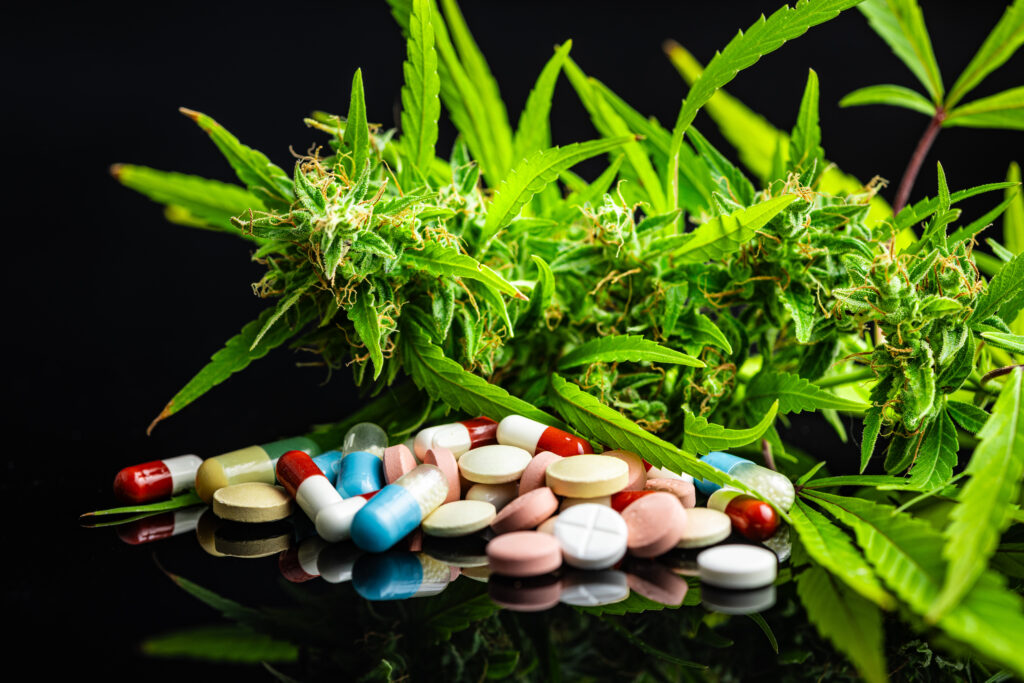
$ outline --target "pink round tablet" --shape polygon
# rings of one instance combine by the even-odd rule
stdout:
[[[556,461],[561,460],[563,457],[548,451],[542,451],[534,456],[521,475],[519,483],[519,496],[546,485],[546,471],[549,465]]]
[[[462,489],[458,464],[452,452],[448,448],[439,447],[426,450],[423,458],[423,463],[437,466],[445,476],[448,483],[448,494],[443,502],[447,503],[460,500]]]
[[[694,508],[696,504],[696,494],[694,484],[690,481],[674,479],[660,478],[647,479],[645,487],[648,490],[658,491],[670,493],[678,498],[685,508]]]
[[[403,444],[399,444],[385,449],[383,455],[383,465],[386,482],[389,484],[394,482],[400,477],[415,468],[417,465],[415,458],[409,448]]]
[[[561,547],[555,537],[535,531],[517,531],[496,537],[489,542],[486,549],[489,565],[493,572],[514,577],[536,576],[554,571],[562,565]]]
[[[505,534],[511,532],[535,528],[542,522],[552,516],[557,511],[558,501],[551,489],[547,487],[542,487],[533,490],[514,499],[505,506],[497,515],[490,525],[496,534]]]
[[[628,482],[626,486],[623,490],[632,491],[643,490],[646,482],[646,471],[644,465],[644,461],[637,455],[631,452],[619,450],[613,450],[609,451],[605,451],[602,455],[615,457],[626,462],[628,469]]]
[[[490,599],[501,607],[514,611],[533,612],[549,609],[558,604],[562,591],[561,581],[555,576],[549,575],[525,578],[512,578],[493,574],[488,582],[488,591]]]
[[[631,559],[626,566],[627,581],[631,590],[648,599],[661,604],[672,606],[681,605],[688,590],[688,585],[685,580],[657,561],[640,559]]]
[[[622,515],[628,530],[627,547],[630,553],[636,557],[648,558],[660,555],[675,547],[683,536],[686,520],[686,512],[678,498],[671,494],[663,492],[657,492],[640,498],[623,510]]]

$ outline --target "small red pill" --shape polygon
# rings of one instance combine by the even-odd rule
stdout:
[[[735,530],[749,540],[762,541],[770,537],[776,532],[779,522],[777,513],[770,505],[763,501],[737,491],[725,489],[719,489],[709,497],[707,507],[723,512],[728,515]]]
[[[628,506],[640,498],[656,493],[652,490],[633,490],[629,491],[622,491],[611,496],[611,505],[612,509],[620,513]]]

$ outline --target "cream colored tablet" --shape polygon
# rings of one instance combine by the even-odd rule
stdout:
[[[479,582],[487,583],[492,571],[488,565],[473,567],[465,567],[461,568],[461,575]]]
[[[443,504],[422,520],[422,529],[425,534],[433,536],[446,537],[466,536],[489,526],[496,516],[496,510],[494,505],[485,501],[461,500]]]
[[[214,492],[212,507],[214,514],[223,519],[240,522],[251,523],[271,522],[287,518],[293,511],[294,507],[292,499],[282,487],[260,482],[247,482],[223,487]]]
[[[687,510],[686,521],[683,528],[683,535],[677,547],[684,548],[694,548],[710,546],[720,542],[728,538],[732,530],[732,524],[730,518],[725,514],[716,510],[701,507],[697,507]]]
[[[594,498],[564,498],[561,503],[559,511],[563,511],[576,505],[583,504],[592,503],[611,507],[611,496],[601,496]]]
[[[490,484],[500,484],[518,481],[533,457],[528,452],[515,446],[489,445],[467,451],[458,461],[459,468],[463,476],[468,480],[475,483]]]
[[[553,462],[546,470],[546,483],[556,494],[574,498],[594,498],[614,494],[624,489],[629,484],[629,466],[622,460],[611,456],[595,455],[577,455]]]

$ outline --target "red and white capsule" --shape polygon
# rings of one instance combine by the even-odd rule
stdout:
[[[122,469],[116,476],[113,485],[115,497],[126,503],[140,504],[168,498],[193,486],[196,473],[203,460],[198,456],[189,454],[140,464]]]
[[[763,501],[735,490],[722,488],[712,493],[707,502],[707,507],[727,514],[732,522],[733,529],[748,539],[755,541],[763,541],[771,536],[776,532],[779,522],[777,513],[770,505]]]
[[[487,417],[482,416],[476,418],[448,424],[433,426],[420,431],[415,437],[414,452],[421,461],[428,450],[440,447],[449,449],[457,459],[468,450],[482,446],[497,443],[496,434],[498,423]]]
[[[300,507],[314,523],[318,534],[322,539],[330,543],[339,542],[349,538],[352,520],[358,510],[368,501],[360,495],[344,499],[319,468],[308,454],[302,451],[288,451],[277,461],[276,473],[279,483],[293,496]]]
[[[534,455],[539,452],[548,451],[561,456],[570,456],[594,453],[591,445],[585,440],[561,430],[519,415],[510,415],[501,420],[497,428],[496,437],[499,444],[519,447]]]

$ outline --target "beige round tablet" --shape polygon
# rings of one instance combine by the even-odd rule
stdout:
[[[611,507],[611,496],[600,496],[593,498],[570,498],[568,497],[563,499],[559,508],[559,511],[563,511],[576,505],[591,503]]]
[[[624,461],[615,457],[599,455],[579,455],[561,459],[550,464],[546,471],[546,483],[556,494],[574,498],[594,498],[614,494],[624,489],[629,482],[629,467]]]
[[[532,457],[528,452],[515,446],[495,445],[489,445],[467,451],[458,461],[459,470],[466,479],[475,483],[490,484],[499,484],[517,481],[531,461]]]
[[[217,490],[213,495],[212,507],[214,514],[223,519],[240,522],[253,523],[271,522],[287,518],[294,509],[293,501],[284,488],[270,484],[259,482],[245,482],[224,487]]]
[[[496,516],[495,506],[489,502],[472,500],[459,500],[442,505],[422,520],[422,531],[428,535],[442,537],[451,537],[466,536],[489,526]]]
[[[686,520],[683,529],[683,535],[677,546],[681,548],[694,548],[710,546],[720,542],[728,538],[732,530],[731,520],[727,514],[700,506],[687,510]]]

